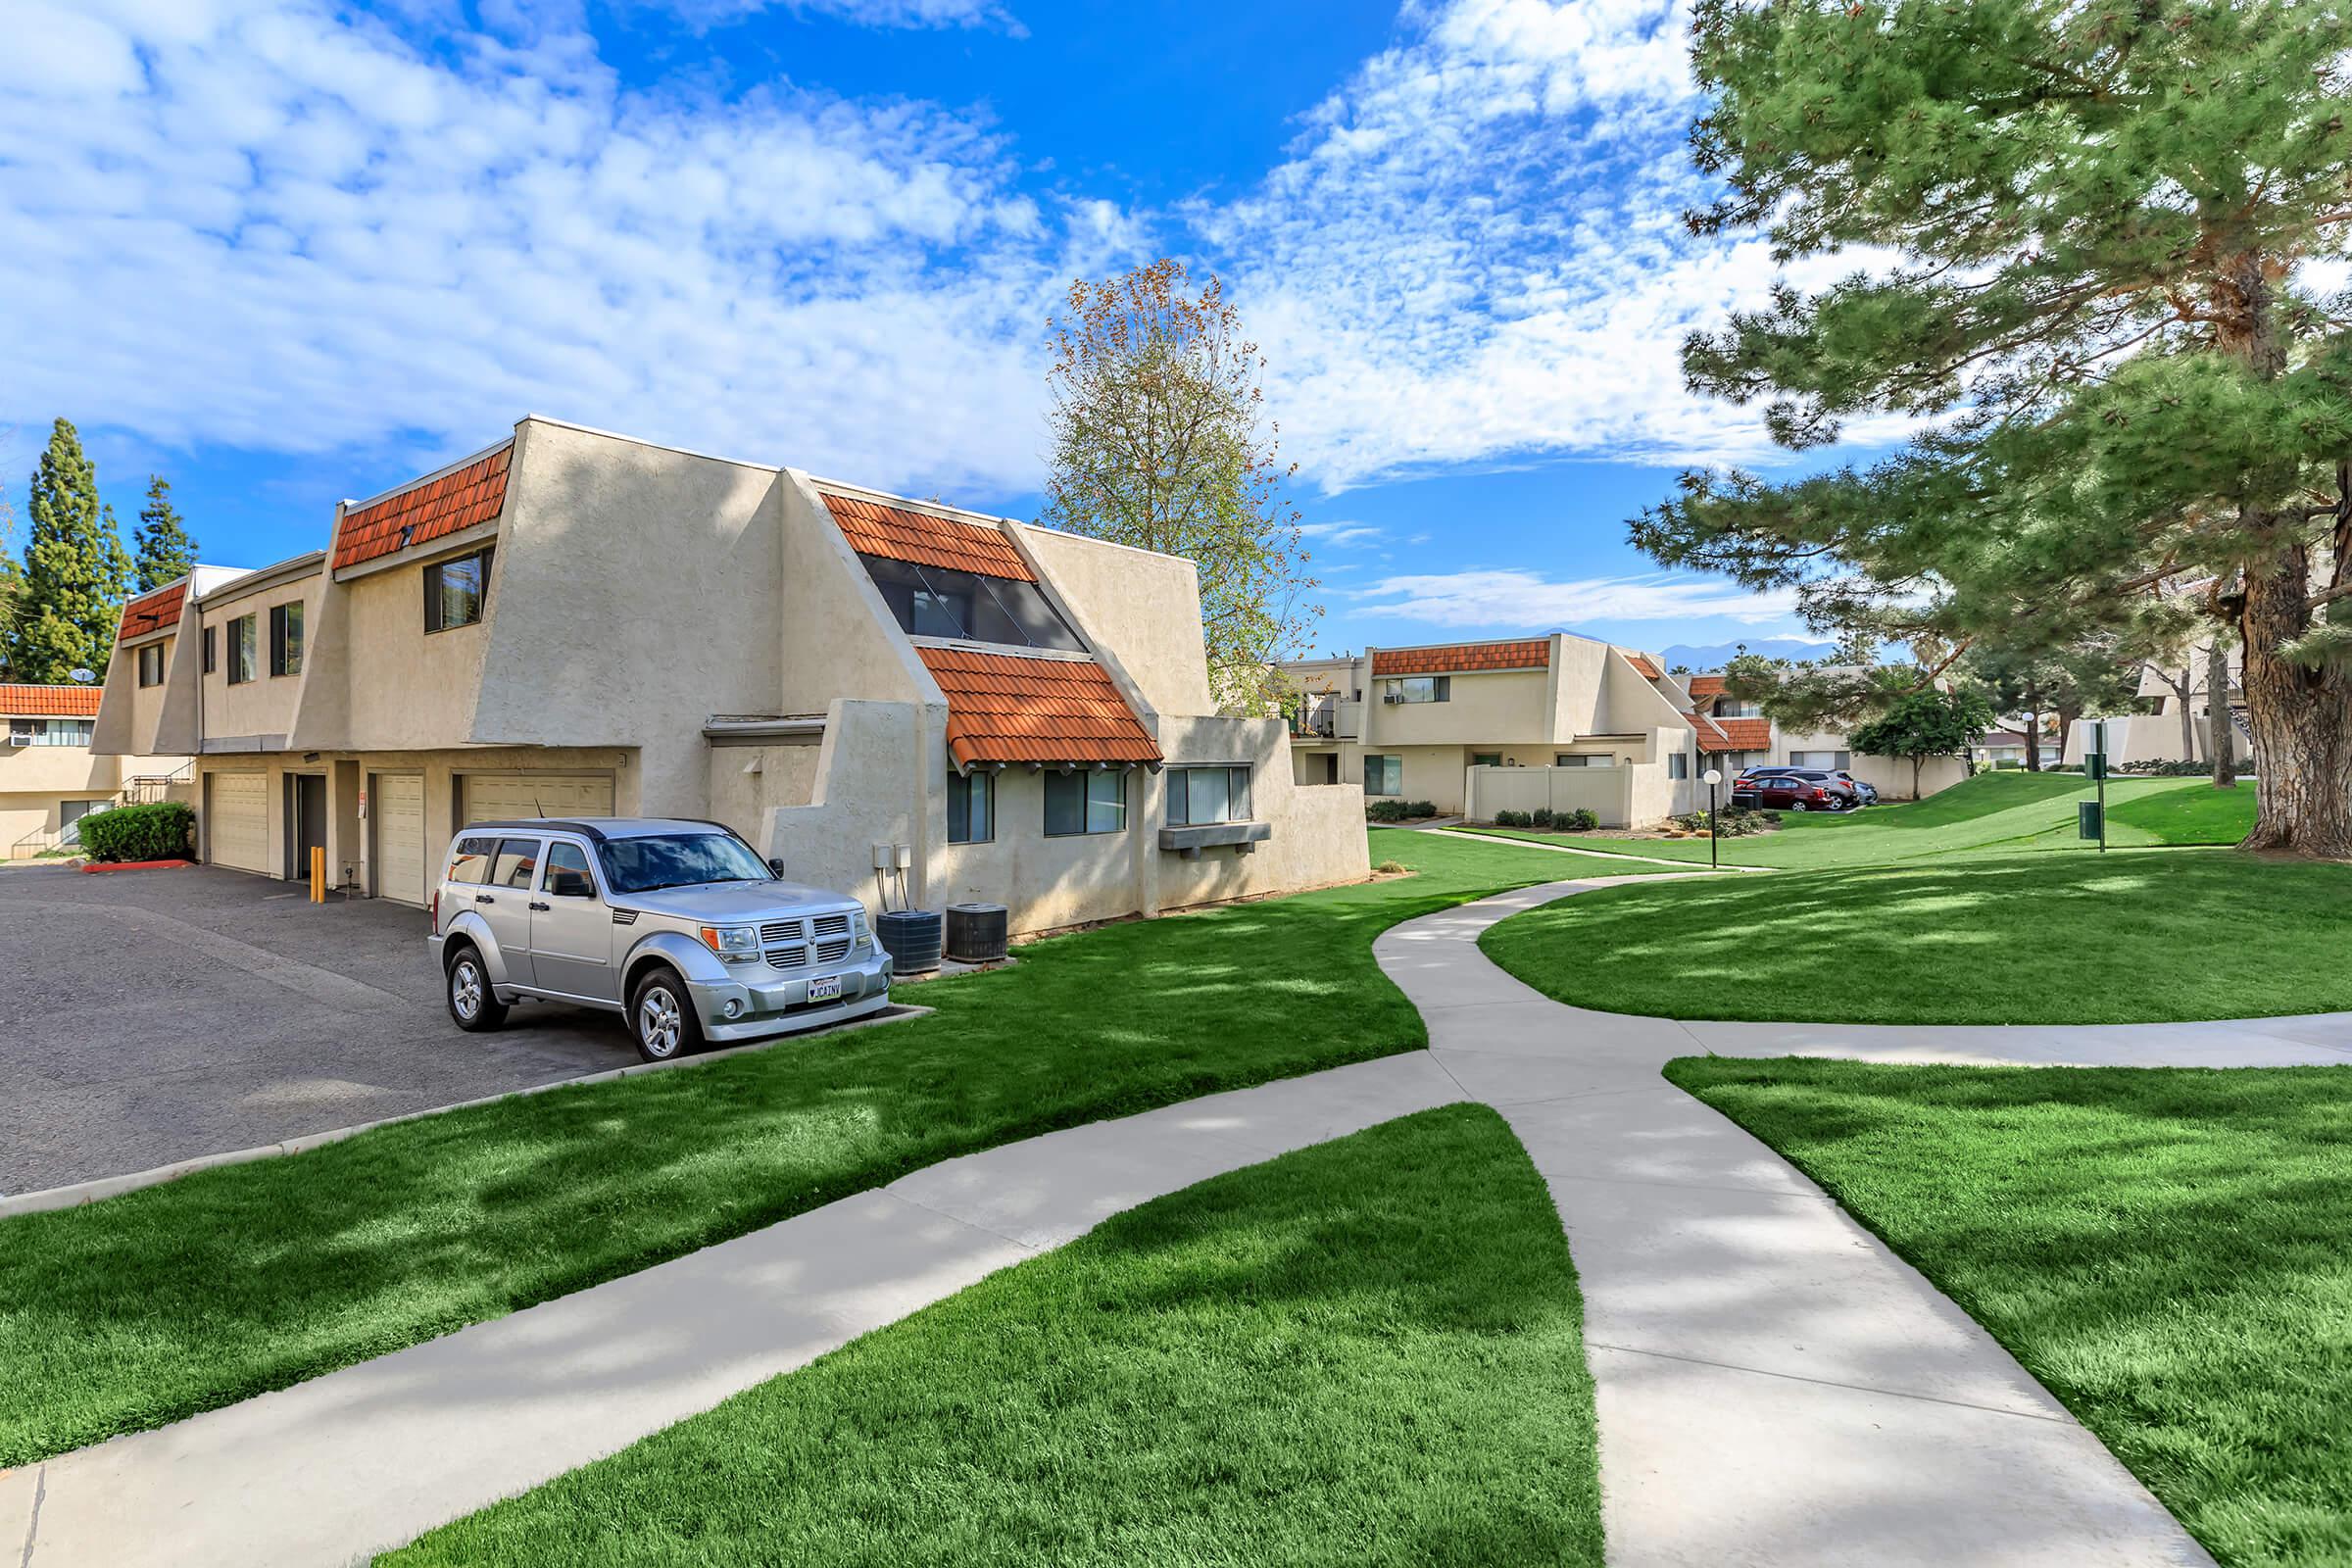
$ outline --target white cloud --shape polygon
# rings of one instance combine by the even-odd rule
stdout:
[[[1345,548],[1374,542],[1383,537],[1384,530],[1377,526],[1352,522],[1315,522],[1298,524],[1298,532],[1305,542],[1327,548]]]
[[[920,28],[998,27],[1019,36],[1026,30],[999,0],[666,0],[667,6],[693,24],[706,25],[722,24],[771,9],[835,18],[859,25],[887,28]]]
[[[1438,465],[1495,462],[1534,452],[1705,465],[1754,459],[1770,451],[1757,409],[1738,410],[1686,392],[1678,353],[1688,332],[1717,324],[1734,305],[1761,303],[1776,270],[1762,241],[1699,243],[1684,229],[1680,213],[1706,195],[1684,145],[1696,103],[1686,64],[1687,6],[1677,0],[1462,0],[1441,10],[1409,5],[1418,34],[1373,59],[1312,113],[1291,156],[1250,199],[1188,213],[1272,363],[1268,404],[1280,414],[1287,455],[1325,490]]]
[[[464,450],[535,410],[691,445],[905,483],[1018,490],[1034,480],[1039,450],[1037,324],[1069,272],[1101,265],[1101,219],[1068,225],[1018,193],[995,133],[924,105],[852,103],[776,87],[731,101],[624,92],[578,33],[461,37],[451,58],[420,54],[386,26],[349,24],[314,1],[100,0],[24,19],[29,36],[66,43],[0,53],[0,297],[10,300],[12,369],[1,418],[71,414],[168,445],[213,442],[301,454],[394,440],[428,451]]]
[[[1709,615],[1753,624],[1786,621],[1794,610],[1793,594],[1756,594],[1716,579],[1666,574],[1553,581],[1535,571],[1520,569],[1471,569],[1446,574],[1392,576],[1348,593],[1354,614],[1411,619],[1446,626],[1532,630],[1602,620],[1683,620]]]

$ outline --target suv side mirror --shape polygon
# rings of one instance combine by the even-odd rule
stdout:
[[[784,864],[780,858],[771,857],[767,858],[766,863],[771,872],[777,879],[781,880],[785,874]]]
[[[552,896],[567,898],[592,898],[596,895],[593,884],[587,873],[575,870],[556,869],[549,873],[547,890]]]

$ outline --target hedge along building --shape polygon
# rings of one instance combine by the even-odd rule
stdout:
[[[219,863],[276,876],[305,875],[311,849],[323,850],[332,882],[416,904],[451,836],[466,821],[514,815],[664,814],[725,821],[803,879],[877,899],[875,861],[905,857],[907,897],[926,907],[969,899],[1006,904],[1018,932],[1355,879],[1367,873],[1359,796],[1295,790],[1282,722],[1216,717],[1208,693],[1193,564],[759,464],[719,459],[532,416],[497,445],[377,497],[339,507],[328,548],[201,591],[179,644],[200,650],[155,720],[193,737],[203,853]],[[101,726],[131,710],[111,672]]]

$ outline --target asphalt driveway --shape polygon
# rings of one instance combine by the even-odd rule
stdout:
[[[206,867],[87,875],[59,867],[0,868],[0,1195],[139,1170],[625,1065],[637,1059],[617,1017],[555,1005],[518,1008],[506,1031],[467,1036],[448,1020],[426,948],[424,914],[385,901],[336,898],[313,906],[300,886]]]

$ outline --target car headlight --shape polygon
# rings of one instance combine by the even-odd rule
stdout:
[[[700,932],[703,942],[727,962],[742,962],[757,957],[760,952],[758,927],[754,926],[703,926]]]

